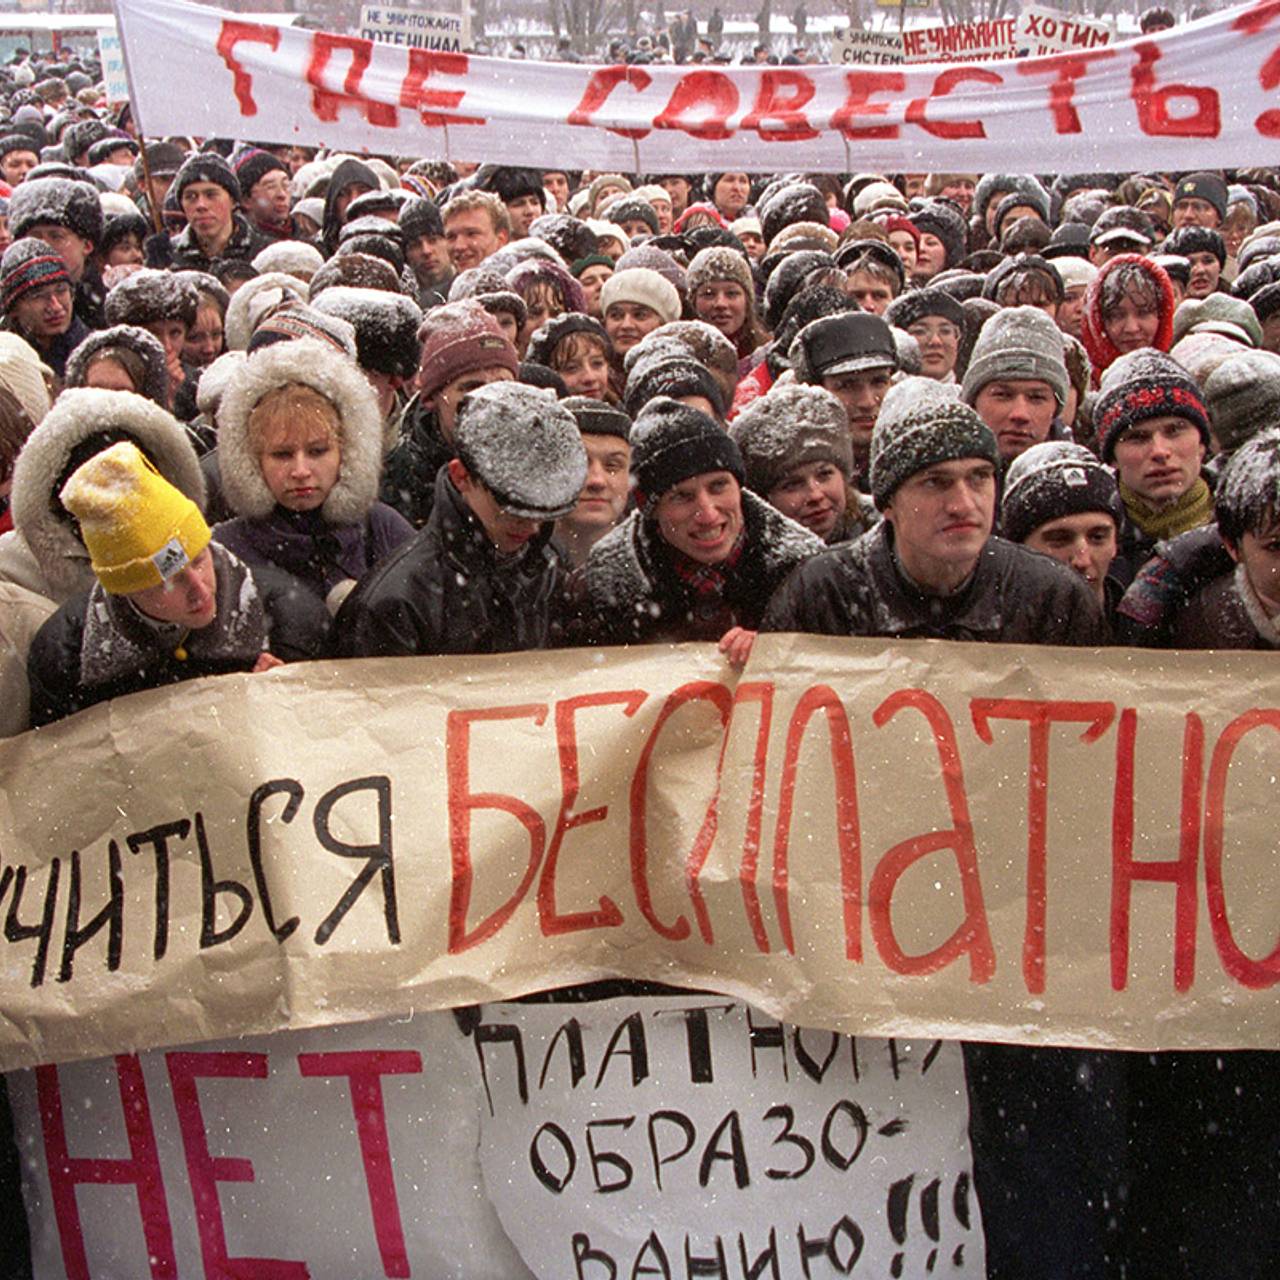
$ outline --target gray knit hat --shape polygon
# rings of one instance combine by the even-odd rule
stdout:
[[[1280,356],[1267,351],[1245,349],[1223,361],[1203,383],[1203,395],[1212,423],[1214,435],[1224,452],[1233,452],[1259,431],[1280,425]]]
[[[848,479],[853,469],[852,445],[846,412],[837,397],[817,386],[792,384],[780,386],[751,402],[736,418],[729,432],[741,451],[746,469],[746,485],[764,497],[791,471],[800,466],[817,462],[832,462]]]
[[[1065,364],[1061,331],[1045,312],[1036,307],[1020,306],[1002,309],[984,324],[974,345],[963,381],[962,395],[966,403],[973,404],[981,390],[987,383],[1000,379],[1044,381],[1052,387],[1059,409],[1065,404],[1069,391],[1069,379]]]
[[[587,474],[587,459],[576,418],[551,392],[512,381],[490,383],[467,394],[460,403],[454,437],[457,454],[467,470],[487,487],[503,511],[514,516],[541,521],[556,519],[574,510]]]
[[[999,454],[996,437],[973,409],[964,403],[922,389],[918,394],[908,392],[899,397],[889,413],[881,411],[872,434],[870,453],[870,476],[872,495],[878,508],[885,510],[899,487],[914,474],[938,463],[972,458],[989,461],[998,470]]]
[[[1202,299],[1188,298],[1178,305],[1173,322],[1173,341],[1175,345],[1189,334],[1207,332],[1218,333],[1254,347],[1261,345],[1261,326],[1253,309],[1247,301],[1224,293],[1215,292]]]

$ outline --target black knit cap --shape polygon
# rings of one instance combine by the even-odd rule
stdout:
[[[631,475],[636,501],[642,509],[676,485],[694,476],[717,471],[728,471],[742,484],[745,479],[745,467],[738,447],[722,427],[705,413],[667,397],[660,397],[649,402],[635,420],[632,437]]]
[[[535,195],[545,208],[545,194],[540,170],[510,166],[495,166],[492,171],[484,175],[477,184],[479,188],[496,194],[504,203],[513,201],[529,195]]]
[[[1218,231],[1212,228],[1188,225],[1174,230],[1166,239],[1161,249],[1162,253],[1183,256],[1204,252],[1213,253],[1221,266],[1225,264],[1227,253],[1224,239]]]
[[[700,396],[706,399],[722,418],[725,412],[723,391],[707,368],[691,357],[673,356],[665,359],[637,362],[628,377],[624,397],[627,413],[638,415],[649,402],[664,397],[677,399],[684,396]]]
[[[935,316],[946,319],[963,330],[965,323],[965,314],[960,301],[941,288],[926,287],[904,293],[893,301],[886,310],[884,317],[889,324],[905,330],[911,325],[929,316]]]
[[[1090,226],[1081,222],[1065,222],[1055,229],[1048,244],[1042,251],[1041,256],[1049,260],[1059,257],[1088,257]]]
[[[290,171],[288,166],[280,158],[269,152],[258,148],[250,148],[242,151],[232,158],[231,165],[241,190],[245,194],[250,193],[256,184],[273,171],[280,171],[288,175]]]
[[[243,197],[240,183],[231,167],[223,157],[215,152],[209,151],[190,156],[182,165],[174,178],[172,190],[180,206],[183,193],[187,187],[194,183],[211,183],[219,186],[228,192],[234,202],[239,203]]]
[[[89,148],[87,160],[91,166],[107,162],[112,154],[123,149],[129,151],[131,155],[137,156],[139,149],[138,145],[133,139],[118,133],[113,133],[96,142]]]
[[[629,439],[632,425],[630,416],[620,408],[610,405],[603,401],[584,396],[570,396],[561,401],[562,406],[573,414],[583,435],[595,435],[612,436],[625,441]]]
[[[0,160],[13,152],[22,151],[30,152],[38,156],[39,148],[31,136],[25,133],[10,133],[0,137]]]
[[[658,234],[659,228],[657,214],[653,207],[647,200],[633,196],[625,196],[611,204],[604,214],[606,220],[620,226],[629,221],[640,220],[644,221],[654,235]]]
[[[1051,441],[1032,446],[1013,460],[1006,474],[1001,509],[1001,532],[1009,541],[1024,542],[1040,525],[1066,516],[1099,512],[1110,516],[1118,528],[1123,518],[1123,506],[1114,474],[1085,447],[1064,441]]]
[[[957,265],[964,256],[967,242],[967,228],[963,214],[955,204],[944,198],[916,201],[907,216],[919,232],[933,235],[943,244],[946,252],[946,267]]]
[[[612,356],[612,342],[602,324],[591,316],[577,312],[565,312],[545,322],[532,336],[527,347],[526,358],[532,362],[549,366],[553,353],[559,344],[573,334],[578,333],[586,334],[600,341],[606,354]]]
[[[1209,416],[1198,385],[1182,367],[1169,356],[1152,348],[1141,348],[1118,358],[1109,368],[1094,409],[1094,424],[1103,462],[1114,461],[1116,442],[1127,429],[1149,419],[1171,415],[1186,419],[1197,427],[1206,446],[1210,438]]]
[[[398,224],[406,241],[415,241],[421,237],[440,238],[444,235],[442,218],[434,202],[426,197],[416,196],[404,202],[400,210]]]
[[[1228,192],[1226,184],[1218,175],[1207,172],[1198,172],[1187,175],[1178,183],[1173,196],[1173,207],[1176,208],[1179,202],[1193,198],[1204,200],[1216,209],[1220,218],[1225,218],[1228,204]]]

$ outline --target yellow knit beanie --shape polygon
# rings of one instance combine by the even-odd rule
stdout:
[[[132,442],[120,442],[91,457],[71,475],[59,494],[64,507],[76,517],[97,578],[108,593],[128,594],[163,584],[193,561],[211,541],[211,532],[196,504],[168,482]]]

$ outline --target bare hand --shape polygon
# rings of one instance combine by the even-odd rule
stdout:
[[[283,660],[268,652],[263,651],[259,656],[252,669],[253,673],[260,673],[281,666],[285,665]]]
[[[725,655],[732,666],[739,669],[743,668],[749,659],[757,632],[741,627],[733,627],[722,636],[717,647]]]

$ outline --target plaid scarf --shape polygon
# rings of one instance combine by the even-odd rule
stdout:
[[[740,560],[745,546],[746,532],[744,527],[740,532],[728,555],[721,561],[714,564],[704,564],[674,550],[671,556],[672,568],[677,578],[699,598],[722,596],[729,577]]]

